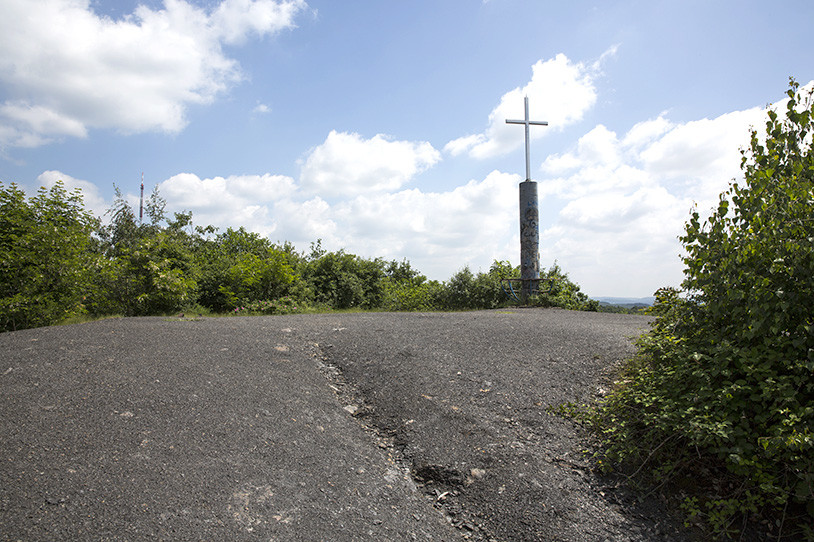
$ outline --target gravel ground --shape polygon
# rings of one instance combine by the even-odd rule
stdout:
[[[641,504],[613,484],[594,476],[583,455],[584,436],[575,424],[547,413],[546,406],[587,400],[599,392],[611,368],[633,352],[631,339],[647,328],[648,319],[637,316],[525,309],[466,313],[307,315],[243,318],[152,318],[122,319],[1,334],[0,345],[0,540],[333,540],[535,540],[600,541],[691,540],[655,498]]]

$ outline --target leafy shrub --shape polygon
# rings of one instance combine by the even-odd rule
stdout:
[[[214,239],[203,244],[197,254],[199,271],[198,280],[198,302],[216,311],[231,311],[240,306],[244,306],[249,303],[281,297],[288,293],[297,277],[290,263],[290,258],[285,248],[279,248],[260,236],[241,227],[236,230],[231,228]]]
[[[436,281],[429,281],[418,284],[386,280],[384,284],[384,291],[382,309],[390,311],[431,311],[439,309],[437,301],[441,294],[442,284]]]
[[[23,191],[13,184],[8,187],[0,186],[0,330],[5,331],[54,324],[83,309],[83,297],[88,293],[94,258],[89,249],[96,220],[84,210],[80,192],[67,193],[62,183],[58,183],[49,189],[41,188],[35,197],[27,199]]]
[[[117,313],[132,316],[168,313],[179,309],[193,300],[196,287],[196,282],[190,270],[189,254],[179,248],[171,231],[141,231],[135,239],[128,239],[125,243],[108,251],[109,256],[102,255],[95,263],[94,290],[88,294],[87,306],[93,314],[108,314]]]
[[[148,223],[140,222],[117,185],[107,225],[84,212],[79,193],[67,195],[60,184],[49,192],[44,189],[29,203],[17,187],[0,191],[0,256],[0,329],[13,329],[54,323],[74,313],[139,315],[164,314],[195,306],[204,311],[277,314],[312,306],[336,309],[358,308],[409,311],[492,309],[510,303],[501,286],[501,278],[519,276],[519,269],[508,262],[495,261],[488,272],[475,275],[466,267],[443,283],[427,280],[405,260],[386,262],[380,259],[365,259],[343,251],[326,252],[317,240],[308,256],[298,254],[290,243],[276,245],[256,233],[230,228],[219,234],[214,226],[192,228],[192,213],[176,213],[174,219],[164,220],[166,202],[155,188],[146,205]],[[578,308],[586,296],[555,266],[552,271],[561,282],[544,304]]]
[[[369,260],[341,251],[336,252],[322,253],[308,263],[304,270],[306,278],[314,293],[316,302],[325,304],[336,309],[345,309],[356,307],[371,309],[381,306],[384,296],[384,262],[380,259]]]
[[[495,260],[487,273],[480,272],[475,276],[467,266],[455,274],[448,281],[444,282],[436,303],[437,307],[443,310],[467,310],[492,309],[516,303],[506,291],[501,279],[521,277],[519,266],[514,267],[507,261]],[[580,291],[580,287],[569,279],[556,262],[549,270],[541,274],[540,293],[532,297],[529,301],[532,305],[546,307],[559,307],[574,310],[598,310],[598,302],[588,299],[587,295]]]
[[[444,287],[440,297],[441,307],[446,310],[470,310],[480,308],[474,295],[474,289],[475,277],[468,266],[455,273],[448,281],[443,282]]]
[[[602,432],[608,459],[635,466],[639,473],[647,463],[662,478],[690,471],[697,480],[715,480],[684,503],[689,514],[704,518],[717,535],[733,535],[735,519],[761,513],[776,514],[781,524],[814,525],[814,314],[811,309],[814,298],[814,158],[811,147],[814,119],[811,91],[803,93],[792,81],[785,115],[769,111],[765,144],[754,130],[749,150],[743,152],[744,185],[732,183],[709,218],[702,222],[697,211],[693,212],[681,240],[686,250],[684,292],[668,289],[657,291],[656,320],[651,332],[641,339],[638,357],[628,366],[618,387],[591,415],[593,426]],[[812,531],[803,529],[794,535],[812,537]],[[786,513],[796,514],[795,521],[784,522]]]
[[[542,273],[540,286],[543,291],[532,301],[539,306],[559,307],[571,310],[597,311],[599,306],[597,301],[589,299],[587,295],[580,290],[580,286],[570,280],[567,273],[563,272],[556,261],[546,272]]]
[[[299,313],[305,308],[291,297],[284,297],[279,299],[250,302],[233,310],[238,313],[243,312],[257,313],[269,315],[279,315]]]
[[[499,261],[494,261],[488,273],[480,272],[476,275],[472,273],[468,266],[455,273],[449,280],[444,282],[441,289],[437,294],[437,306],[444,310],[468,310],[491,309],[507,305],[509,300],[501,285],[501,279],[519,275],[519,268],[513,268],[509,262]]]

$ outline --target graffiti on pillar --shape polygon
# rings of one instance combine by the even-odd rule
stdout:
[[[521,251],[521,276],[529,278],[539,278],[539,260],[537,246],[538,248],[539,231],[538,208],[530,202],[524,212],[522,217],[520,234],[521,238],[521,248],[526,249]]]
[[[536,183],[532,181],[520,182],[520,214],[521,278],[526,281],[539,279],[539,223],[537,189]]]

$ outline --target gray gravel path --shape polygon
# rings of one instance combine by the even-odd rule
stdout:
[[[517,310],[442,314],[365,314],[199,319],[137,318],[5,333],[0,338],[0,540],[463,540],[682,540],[657,502],[639,505],[592,474],[580,451],[584,445],[578,427],[545,412],[547,405],[588,399],[597,392],[609,367],[632,353],[631,338],[647,327],[645,317],[550,310]]]

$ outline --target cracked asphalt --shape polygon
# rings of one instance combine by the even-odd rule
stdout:
[[[642,316],[575,312],[553,309],[521,309],[456,313],[375,313],[212,318],[129,318],[0,334],[0,540],[252,540],[275,541],[432,540],[564,540],[691,540],[656,499],[639,502],[623,489],[593,473],[584,454],[585,436],[577,425],[546,412],[549,405],[587,401],[602,390],[613,367],[633,353],[632,339],[647,328],[649,320]]]

